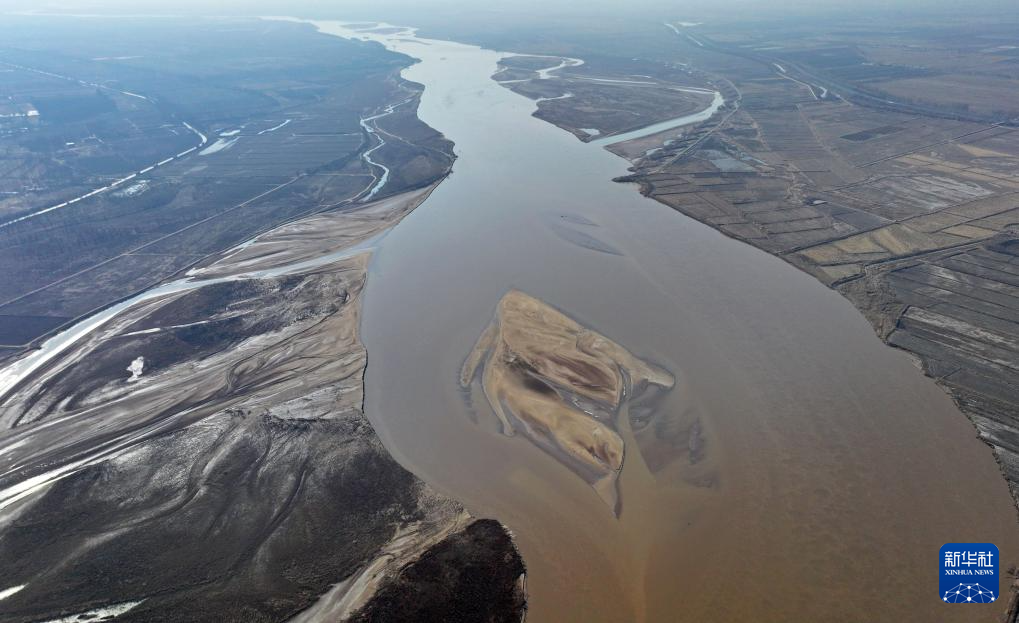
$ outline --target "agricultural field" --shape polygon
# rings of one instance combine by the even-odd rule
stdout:
[[[729,80],[738,95],[726,98],[738,108],[692,129],[668,131],[609,148],[632,162],[634,174],[621,180],[639,182],[643,193],[723,232],[778,255],[844,294],[863,311],[884,340],[917,356],[925,371],[947,389],[975,424],[982,438],[992,445],[1015,495],[1019,481],[1019,448],[1011,441],[1019,431],[1019,390],[1013,381],[1019,370],[1019,133],[1019,81],[998,72],[1012,63],[1016,31],[991,30],[973,44],[943,28],[925,27],[910,31],[901,40],[879,31],[847,33],[729,32],[717,37],[708,28],[677,38],[683,50],[706,75]]]
[[[973,23],[915,22],[885,25],[870,21],[807,29],[785,28],[778,25],[748,31],[725,23],[724,29],[698,28],[692,37],[712,50],[771,65],[778,75],[810,85],[813,92],[823,98],[828,91],[861,104],[979,122],[999,122],[1019,115],[1019,104],[1014,96],[1019,84],[1019,46],[1013,25],[1007,19],[1000,23]]]
[[[430,184],[445,175],[452,157],[448,142],[416,118],[419,88],[397,77],[406,58],[366,44],[318,34],[309,25],[248,19],[162,20],[85,20],[86,28],[72,28],[70,20],[17,17],[0,25],[0,103],[0,261],[7,268],[0,277],[0,345],[25,346],[68,322],[182,272],[212,254],[282,223],[318,211],[347,208],[370,195],[375,198]],[[20,34],[40,28],[53,35],[42,40]],[[365,122],[399,102],[389,113]],[[373,148],[372,163],[361,156]]]

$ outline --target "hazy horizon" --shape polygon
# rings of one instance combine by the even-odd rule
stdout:
[[[723,0],[719,2],[704,0],[679,4],[665,0],[639,0],[621,5],[613,0],[596,0],[584,3],[583,11],[578,13],[576,3],[565,0],[518,0],[512,3],[490,1],[465,3],[460,0],[428,0],[422,3],[403,0],[376,0],[371,3],[323,0],[303,0],[299,2],[282,2],[278,0],[220,0],[213,2],[186,0],[170,3],[159,0],[132,2],[125,0],[100,0],[69,3],[65,1],[0,0],[0,12],[88,14],[243,15],[294,14],[306,17],[370,17],[419,16],[430,21],[448,19],[469,20],[490,16],[513,17],[572,17],[595,18],[600,16],[651,17],[658,19],[706,19],[736,21],[752,18],[793,18],[851,14],[862,18],[861,9],[882,16],[897,14],[916,16],[927,12],[932,16],[964,13],[968,15],[981,14],[1019,18],[1019,4],[1009,0],[982,0],[963,5],[949,0],[862,0],[851,2],[843,0],[796,0],[777,5],[756,0]],[[740,9],[738,16],[731,13],[734,9]]]

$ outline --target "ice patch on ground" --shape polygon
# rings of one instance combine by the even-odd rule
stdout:
[[[126,370],[131,373],[131,377],[128,380],[128,382],[133,382],[138,380],[143,373],[145,360],[143,356],[139,356],[133,360]]]
[[[145,601],[140,599],[139,601],[127,602],[112,605],[56,619],[49,620],[42,623],[80,623],[81,621],[96,620],[107,620],[118,616],[125,613]]]
[[[207,147],[199,152],[199,155],[203,156],[213,154],[227,149],[237,142],[238,138],[228,139],[223,139],[218,139]]]
[[[149,183],[147,180],[143,180],[129,186],[120,191],[113,193],[113,196],[118,197],[131,197],[139,195],[148,189]]]
[[[24,589],[28,585],[17,585],[0,591],[0,600],[4,599]]]

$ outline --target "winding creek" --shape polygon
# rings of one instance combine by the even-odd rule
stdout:
[[[372,40],[421,60],[403,75],[425,86],[418,114],[457,144],[453,174],[393,230],[343,254],[374,247],[361,331],[368,354],[365,411],[393,456],[435,487],[464,502],[475,515],[497,517],[513,530],[528,566],[529,622],[591,621],[992,620],[1005,604],[946,607],[936,596],[937,551],[944,542],[994,542],[1002,552],[1002,569],[1019,560],[1019,535],[1009,494],[990,453],[946,395],[919,372],[906,355],[883,345],[857,311],[836,293],[778,259],[730,239],[611,180],[626,173],[626,161],[531,116],[536,104],[491,80],[502,54],[468,45],[418,38],[408,31],[391,34],[353,31],[338,22],[314,22],[323,33]],[[657,405],[656,439],[636,438],[624,411],[620,428],[627,450],[619,480],[618,512],[606,505],[595,489],[522,435],[505,436],[492,410],[459,387],[460,369],[505,294],[514,288],[536,298],[675,376],[676,384]],[[0,374],[0,396],[33,370],[134,301],[115,306],[59,334]],[[666,442],[678,426],[696,421],[702,458]],[[141,295],[156,296],[194,284],[182,279]],[[368,192],[370,198],[385,181],[385,174]],[[8,491],[12,500],[31,490]]]
[[[371,166],[376,167],[382,170],[382,175],[377,178],[361,201],[370,201],[383,188],[389,179],[390,169],[383,164],[372,159],[372,154],[387,143],[381,136],[375,124],[377,120],[392,114],[399,107],[408,103],[413,100],[409,99],[385,107],[382,112],[361,119],[360,126],[367,134],[377,140],[377,144],[366,151],[362,155],[362,159]]]
[[[990,452],[944,393],[918,371],[907,356],[883,345],[860,314],[839,295],[778,259],[726,237],[610,180],[626,172],[626,161],[531,116],[536,104],[491,80],[502,54],[472,46],[399,34],[355,32],[338,23],[316,22],[324,33],[372,40],[421,60],[403,75],[424,85],[420,118],[455,142],[458,157],[451,177],[379,243],[370,270],[361,332],[369,352],[365,410],[393,455],[413,471],[480,514],[497,517],[514,530],[529,568],[530,622],[587,621],[989,620],[1004,604],[948,609],[937,598],[934,566],[940,546],[949,541],[992,541],[1001,547],[1003,570],[1019,551],[1014,508]],[[472,400],[457,385],[460,368],[506,291],[515,288],[539,299],[676,376],[677,384],[660,405],[665,430],[670,422],[700,418],[706,457],[696,464],[642,452],[623,422],[627,452],[620,479],[621,511],[617,518],[592,487],[522,436],[505,437],[488,405]]]

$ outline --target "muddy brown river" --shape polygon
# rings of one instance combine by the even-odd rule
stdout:
[[[490,79],[502,54],[458,43],[418,39],[411,33],[354,33],[338,23],[317,22],[324,33],[371,39],[421,60],[403,75],[425,86],[419,116],[456,143],[457,159],[451,177],[381,242],[370,269],[362,329],[368,356],[366,412],[398,461],[478,514],[498,518],[514,531],[528,567],[529,623],[573,621],[989,621],[1004,610],[1006,598],[990,605],[945,605],[938,595],[938,553],[944,542],[993,542],[1001,549],[1003,592],[1008,564],[1019,559],[1016,515],[991,453],[946,395],[903,354],[882,344],[862,317],[845,299],[779,259],[734,241],[611,180],[626,172],[626,161],[531,116],[536,105]],[[458,384],[461,368],[507,292],[515,288],[675,377],[675,384],[655,406],[655,427],[638,440],[626,416],[617,427],[626,445],[615,510],[591,484],[525,435],[505,436],[489,404]],[[695,421],[698,435],[676,438]]]

